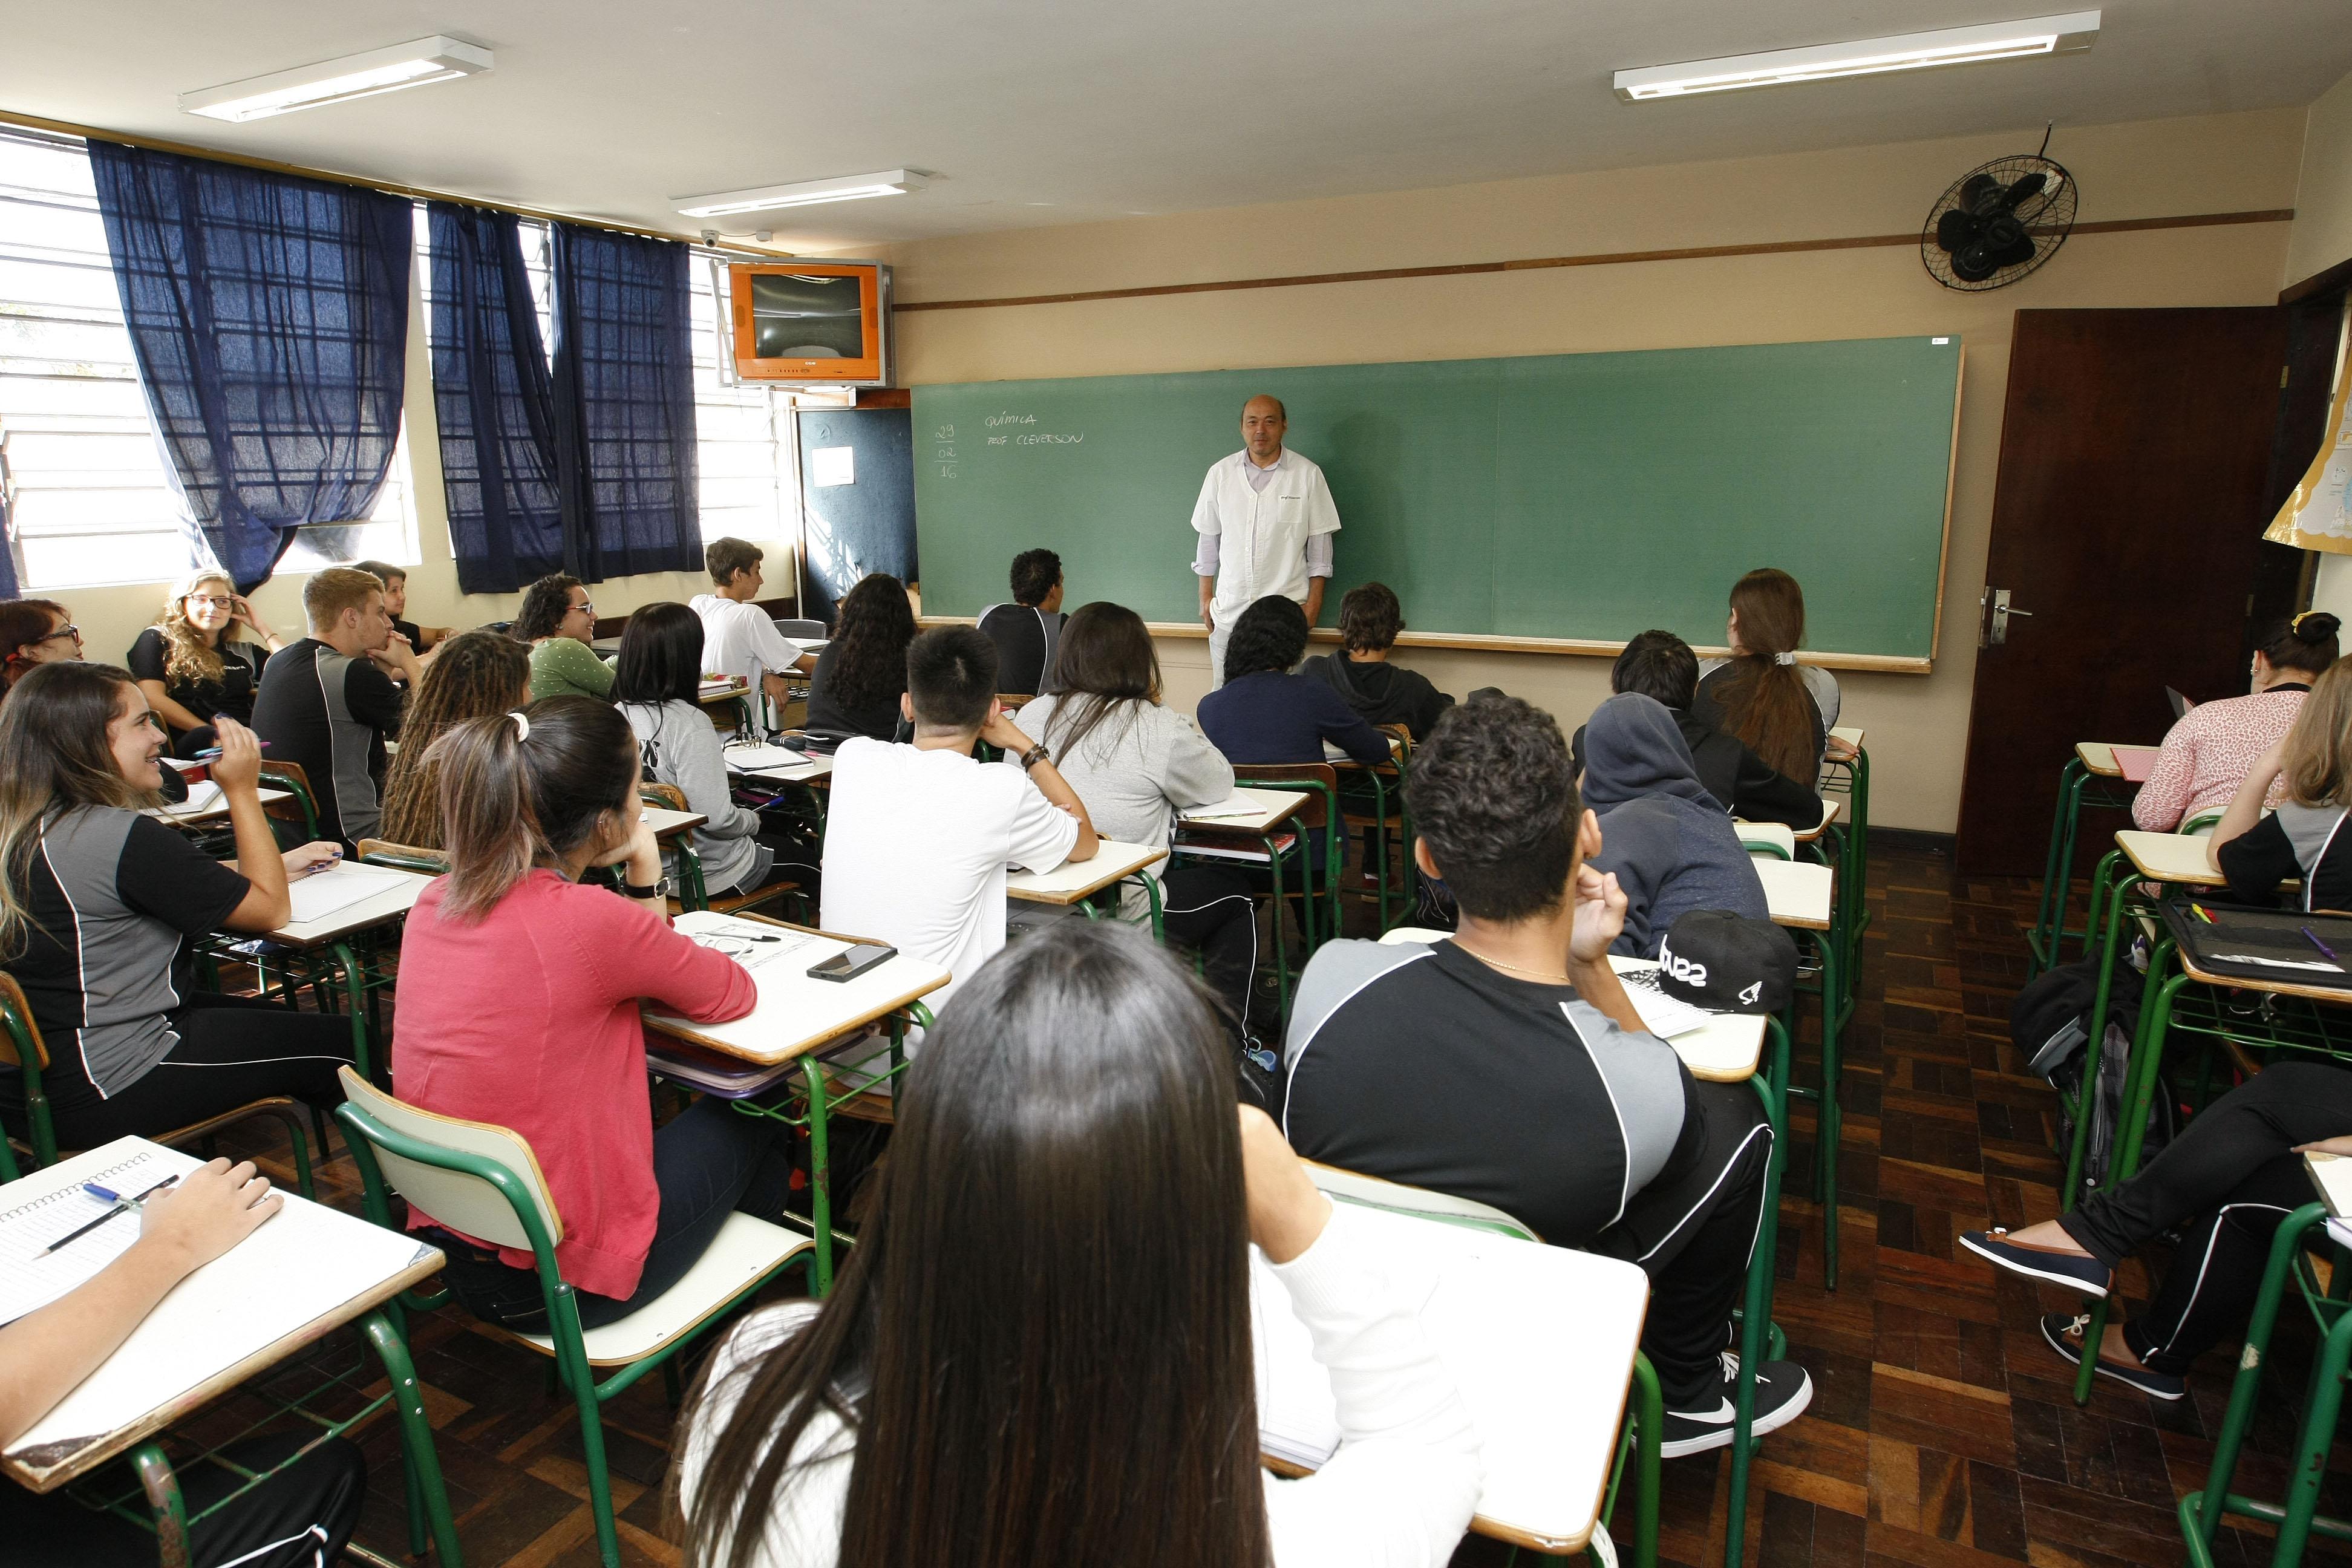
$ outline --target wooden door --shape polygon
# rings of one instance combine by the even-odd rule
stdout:
[[[1983,605],[1957,847],[1959,868],[1974,875],[2040,875],[2044,862],[2059,773],[2079,740],[2158,743],[2171,721],[2167,685],[2201,700],[2244,693],[2248,673],[2242,659],[2285,351],[2286,312],[2277,308],[2018,311],[2016,316],[1984,594],[2007,590],[2013,611],[1999,646],[1986,646],[1990,619]],[[2111,847],[2112,814],[2084,824],[2090,858]]]

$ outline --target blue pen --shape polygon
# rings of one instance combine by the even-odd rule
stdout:
[[[103,1213],[84,1225],[49,1243],[43,1251],[50,1254],[120,1215],[132,1210],[155,1193],[175,1183],[179,1178],[174,1174],[137,1194],[126,1196],[95,1183],[83,1183],[84,1190],[112,1205]]]
[[[2315,948],[2331,961],[2340,962],[2336,953],[2307,925],[2298,928]]]
[[[215,760],[223,754],[221,747],[214,747],[199,751],[194,760],[199,761]],[[257,742],[259,749],[266,750],[269,748],[270,742],[264,741]]]

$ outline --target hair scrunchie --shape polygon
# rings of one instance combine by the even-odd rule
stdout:
[[[1773,656],[1775,664],[1781,666],[1794,666],[1797,660],[1794,651],[1781,651]]]
[[[510,710],[506,716],[513,721],[517,729],[519,742],[526,740],[530,731],[530,723],[525,713],[520,710]]]

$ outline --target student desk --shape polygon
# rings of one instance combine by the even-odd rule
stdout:
[[[644,1019],[648,1033],[681,1043],[678,1048],[647,1041],[648,1069],[678,1083],[735,1101],[738,1110],[807,1129],[811,1156],[812,1228],[815,1238],[817,1294],[829,1290],[833,1268],[827,1118],[834,1110],[889,1079],[903,1065],[898,1014],[928,1027],[931,1016],[919,1000],[948,984],[950,973],[941,966],[900,954],[844,983],[809,977],[807,968],[847,948],[856,939],[755,916],[695,911],[677,916],[673,928],[723,950],[730,938],[743,948],[740,957],[753,976],[759,997],[751,1015],[725,1023],[699,1023],[647,1011]],[[856,1084],[833,1092],[819,1051],[850,1038],[881,1019],[891,1018],[890,1065],[877,1074],[859,1073]],[[804,1083],[805,1110],[796,1113],[767,1101],[765,1092],[796,1075]],[[782,938],[770,955],[750,938]]]
[[[1354,1192],[1383,1186],[1308,1166],[1319,1182],[1345,1182],[1333,1217],[1376,1248],[1398,1289],[1417,1301],[1424,1333],[1457,1384],[1481,1437],[1485,1479],[1472,1529],[1477,1533],[1555,1554],[1580,1553],[1593,1535],[1615,1457],[1649,1291],[1643,1275],[1629,1263],[1379,1205]],[[1287,1291],[1253,1248],[1250,1276],[1262,1447],[1271,1466],[1296,1476],[1315,1468],[1302,1462],[1339,1437],[1328,1373],[1313,1355],[1310,1333],[1294,1314]],[[1654,1561],[1656,1487],[1645,1483],[1634,1561]]]
[[[1056,906],[1083,905],[1088,919],[1104,918],[1089,901],[1095,895],[1131,878],[1142,885],[1149,898],[1150,928],[1155,941],[1162,940],[1162,900],[1157,879],[1141,873],[1168,858],[1170,851],[1164,847],[1100,840],[1096,856],[1083,862],[1066,862],[1051,872],[1014,872],[1007,875],[1006,890],[1009,899]]]
[[[354,939],[404,920],[434,876],[373,866],[364,868],[373,877],[399,879],[397,883],[312,921],[289,923],[267,933],[267,941],[304,955],[309,968],[325,957],[326,971],[312,970],[311,984],[331,978],[340,980],[351,1010],[355,1068],[373,1082],[367,1004],[373,978],[355,949]],[[333,878],[342,867],[315,874],[318,878]],[[281,987],[289,994],[298,983],[289,977]],[[267,959],[256,959],[257,970],[265,969]],[[271,990],[264,973],[264,994]]]
[[[1323,759],[1336,766],[1361,769],[1368,765],[1356,760],[1341,748],[1328,740],[1323,742]],[[1402,752],[1404,742],[1391,735],[1389,742],[1391,757],[1392,761]]]
[[[2096,934],[2095,915],[2079,931],[2065,927],[2066,908],[2070,902],[2079,815],[2084,805],[2103,809],[2128,809],[2138,786],[2126,783],[2111,742],[2079,742],[2062,772],[2035,924],[2027,936],[2031,953],[2028,979],[2060,964],[2067,938],[2080,938],[2086,953]]]
[[[1181,811],[1178,816],[1178,826],[1189,830],[1257,835],[1268,833],[1297,814],[1309,797],[1303,792],[1236,788],[1226,801]],[[1199,815],[1229,805],[1236,807],[1245,805],[1255,809],[1234,815]]]
[[[196,826],[226,821],[230,814],[226,798],[219,798],[208,806],[194,809],[180,809],[169,805],[143,808],[142,814],[173,826]],[[257,791],[260,803],[265,806],[293,798],[291,792],[266,787]]]
[[[1830,867],[1813,863],[1758,858],[1750,860],[1764,886],[1770,920],[1775,923],[1791,929],[1827,932],[1832,927],[1834,871]]]
[[[100,1366],[0,1455],[0,1473],[37,1493],[50,1492],[126,1452],[155,1510],[166,1561],[186,1561],[180,1487],[156,1435],[248,1379],[299,1354],[346,1325],[357,1323],[381,1362],[389,1390],[347,1417],[309,1419],[337,1434],[357,1425],[387,1402],[395,1405],[412,1491],[412,1547],[421,1553],[428,1527],[441,1563],[459,1563],[458,1548],[420,1389],[392,1298],[441,1270],[444,1256],[431,1247],[287,1193],[284,1209],[228,1252],[188,1276],[163,1299]],[[0,1187],[0,1224],[17,1206],[72,1187],[130,1157],[144,1155],[170,1171],[189,1171],[203,1162],[144,1140],[124,1137]],[[180,1531],[182,1556],[170,1556],[173,1531]]]
[[[1837,820],[1843,802],[1824,798],[1822,817],[1812,828],[1800,831],[1781,823],[1755,822],[1735,817],[1734,826],[1742,845],[1752,852],[1763,850],[1784,861],[1795,860],[1797,846],[1817,844]]]
[[[1178,851],[1202,851],[1211,861],[1264,862],[1268,869],[1275,913],[1272,923],[1275,941],[1279,1016],[1287,1020],[1290,983],[1286,954],[1286,921],[1280,912],[1284,891],[1276,829],[1295,817],[1310,797],[1304,792],[1238,787],[1224,801],[1179,811],[1177,828],[1206,838],[1188,842],[1181,838],[1171,847]],[[1313,940],[1313,875],[1300,838],[1301,895],[1309,945]],[[1333,821],[1326,831],[1339,832],[1342,825]],[[1236,815],[1223,815],[1220,808],[1232,808]],[[1219,815],[1201,816],[1203,811],[1220,811]],[[1242,847],[1254,839],[1255,848]],[[1336,901],[1337,887],[1329,889]]]
[[[644,819],[657,839],[668,843],[673,843],[688,832],[706,824],[709,820],[707,815],[692,812],[646,805],[642,812]]]

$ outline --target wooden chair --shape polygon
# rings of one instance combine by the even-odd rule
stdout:
[[[1366,845],[1365,870],[1373,879],[1381,930],[1390,926],[1389,853],[1391,843],[1403,847],[1405,858],[1400,870],[1401,884],[1409,887],[1412,875],[1410,817],[1403,793],[1412,745],[1410,730],[1401,723],[1375,726],[1398,743],[1394,760],[1381,766],[1348,772],[1349,784],[1360,777],[1371,784],[1369,806],[1361,791],[1346,792],[1341,798],[1342,820],[1352,834],[1364,834]]]
[[[698,854],[693,849],[688,834],[675,845],[678,896],[667,900],[667,911],[672,917],[689,910],[707,910],[731,914],[801,892],[796,879],[771,883],[750,891],[727,894],[714,900],[708,895]],[[639,784],[641,801],[680,812],[690,810],[681,788],[666,783],[646,780]]]
[[[417,1214],[484,1242],[532,1252],[551,1331],[527,1334],[490,1325],[494,1331],[554,1359],[560,1380],[577,1405],[599,1552],[606,1568],[618,1568],[621,1559],[612,1505],[600,1407],[651,1370],[675,1376],[674,1358],[786,1268],[810,1266],[814,1247],[807,1234],[741,1213],[730,1213],[705,1253],[676,1285],[624,1319],[590,1331],[581,1327],[575,1289],[563,1279],[554,1253],[563,1224],[529,1142],[508,1128],[442,1116],[397,1100],[347,1068],[341,1073],[349,1100],[338,1110],[362,1178],[364,1208],[372,1222],[394,1229],[388,1195],[396,1187]],[[599,1369],[616,1369],[600,1383]]]
[[[268,802],[264,810],[275,820],[303,823],[307,843],[320,840],[321,833],[315,795],[302,766],[290,761],[264,761],[258,773],[260,785],[286,790],[293,795],[293,801]]]
[[[406,845],[382,838],[363,838],[356,842],[357,857],[361,862],[432,875],[445,875],[449,868],[446,854],[439,849]]]
[[[0,1068],[15,1068],[21,1076],[27,1137],[22,1144],[34,1169],[54,1164],[60,1156],[52,1117],[40,1079],[51,1062],[27,1000],[15,977],[0,972]],[[309,1144],[296,1101],[288,1096],[267,1097],[186,1126],[149,1135],[153,1142],[173,1147],[205,1140],[225,1127],[258,1116],[273,1117],[284,1123],[291,1146],[299,1190],[306,1198],[313,1195]]]

